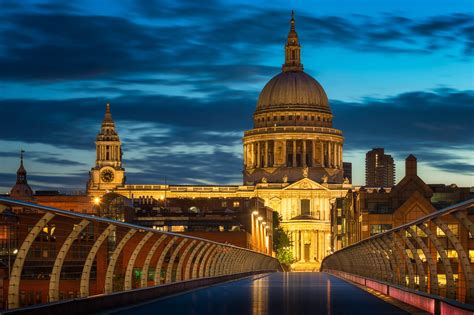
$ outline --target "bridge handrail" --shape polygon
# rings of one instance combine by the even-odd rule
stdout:
[[[89,292],[91,269],[94,262],[100,258],[107,267],[106,272],[101,272],[97,269],[96,294],[102,293],[109,294],[114,292],[114,281],[124,281],[118,287],[123,286],[123,290],[133,289],[133,271],[136,265],[142,272],[136,287],[150,287],[149,271],[155,269],[153,285],[172,282],[266,270],[283,270],[275,257],[249,249],[188,235],[163,231],[106,218],[54,208],[29,202],[0,197],[0,214],[4,214],[9,207],[14,210],[10,215],[18,225],[17,232],[18,247],[13,254],[13,265],[10,269],[11,250],[8,246],[8,309],[20,307],[20,292],[21,280],[25,262],[30,258],[29,253],[43,230],[52,222],[58,232],[54,238],[60,240],[47,246],[54,248],[53,254],[54,263],[49,279],[48,302],[59,301],[59,286],[63,264],[67,261],[67,255],[74,246],[86,248],[87,257],[84,261],[80,282],[80,297],[90,296]],[[88,225],[94,223],[94,237],[85,244],[75,242]],[[108,243],[106,241],[111,235],[116,241],[105,258],[106,251],[99,250]],[[104,283],[103,291],[98,284],[99,276]],[[118,259],[123,259],[123,264],[116,268]],[[14,224],[5,216],[7,226]],[[149,264],[156,262],[156,267],[152,269]],[[40,215],[30,216],[31,210]],[[8,235],[10,244],[11,233],[9,226]],[[118,271],[123,278],[117,277]],[[137,259],[141,255],[141,260]]]
[[[379,280],[433,294],[466,303],[474,304],[474,273],[468,251],[474,249],[474,222],[468,217],[473,216],[474,198],[434,212],[415,220],[359,241],[341,249],[325,257],[321,264],[321,271],[333,269],[365,277],[374,277]],[[446,277],[446,291],[439,285],[438,268],[439,262],[444,268],[444,277]],[[447,256],[448,249],[457,252],[455,256]],[[458,265],[452,266],[451,259],[456,257]],[[453,231],[449,227],[453,223],[458,226]],[[455,281],[456,270],[458,270],[458,281]],[[441,235],[437,235],[437,229],[443,231]],[[447,238],[440,242],[440,237]]]

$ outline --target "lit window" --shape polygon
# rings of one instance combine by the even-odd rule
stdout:
[[[417,249],[417,254],[422,262],[426,262],[426,257],[422,249]]]
[[[471,263],[474,263],[474,250],[469,250],[469,258]]]
[[[185,231],[185,227],[183,226],[171,226],[171,232],[183,232]]]
[[[437,237],[446,237],[445,233],[438,227],[437,226],[436,233]]]
[[[386,231],[391,229],[392,227],[392,225],[390,224],[371,224],[370,227],[370,234],[371,236],[377,234],[382,233]]]
[[[235,208],[239,207],[240,203],[238,201],[234,201],[233,203],[233,207]]]
[[[446,250],[446,254],[448,258],[452,258],[456,260],[457,260],[458,256],[457,252],[455,251],[457,250],[450,249],[448,250]]]
[[[457,237],[458,235],[458,224],[449,224],[447,225],[450,231]]]

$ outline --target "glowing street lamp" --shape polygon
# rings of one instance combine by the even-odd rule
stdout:
[[[94,197],[93,202],[95,205],[99,205],[101,201],[101,198],[99,197]]]

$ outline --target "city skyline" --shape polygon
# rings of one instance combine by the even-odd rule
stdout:
[[[124,145],[124,165],[129,183],[162,183],[166,180],[175,184],[242,184],[242,166],[241,138],[244,130],[250,129],[258,93],[283,63],[283,50],[290,9],[280,4],[268,8],[259,3],[239,5],[246,10],[234,11],[235,3],[218,3],[198,9],[188,2],[177,5],[162,3],[158,6],[128,8],[110,4],[105,8],[92,2],[80,7],[34,1],[23,4],[8,3],[3,13],[3,36],[9,36],[0,56],[1,76],[5,90],[0,99],[0,115],[13,118],[0,125],[0,159],[0,192],[7,192],[13,185],[21,148],[26,151],[25,165],[28,171],[31,185],[36,189],[84,190],[89,170],[94,161],[94,138],[100,127],[105,103],[110,102],[115,120]],[[420,164],[420,175],[428,182],[472,186],[474,169],[472,161],[473,140],[470,131],[473,114],[472,50],[474,44],[468,33],[473,27],[472,10],[467,1],[449,9],[438,3],[421,13],[409,9],[409,5],[389,3],[382,8],[373,7],[356,16],[347,6],[338,12],[329,4],[321,2],[321,10],[299,9],[295,3],[297,25],[302,47],[302,60],[306,71],[317,79],[327,91],[335,118],[334,124],[345,136],[344,161],[353,163],[354,185],[364,185],[364,153],[375,147],[384,147],[397,163],[397,180],[404,168],[399,166],[408,154],[415,154]],[[397,7],[396,12],[387,14],[391,7]]]

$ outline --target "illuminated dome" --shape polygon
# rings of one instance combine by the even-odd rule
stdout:
[[[314,78],[302,71],[285,71],[273,77],[265,86],[260,94],[257,104],[257,111],[288,110],[320,111],[330,113],[330,110],[327,96],[323,88]]]

